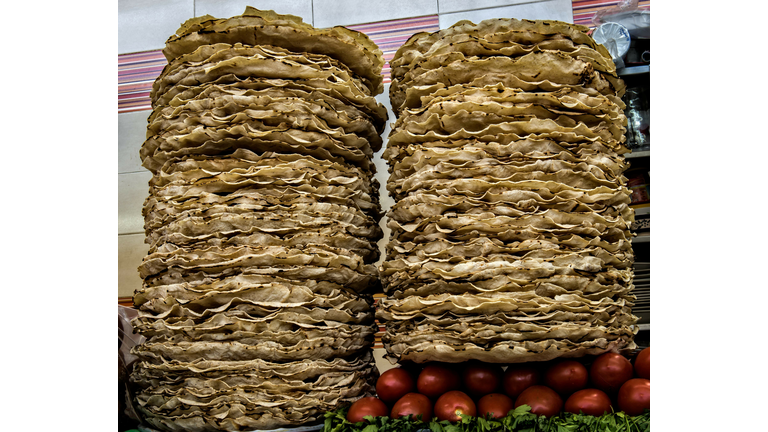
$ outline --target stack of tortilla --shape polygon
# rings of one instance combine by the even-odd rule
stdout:
[[[381,135],[387,119],[386,109],[373,98],[382,91],[382,52],[365,35],[344,28],[316,29],[296,17],[248,8],[243,15],[224,20],[206,16],[189,20],[167,41],[164,53],[169,62],[152,89],[153,110],[148,121],[147,138],[140,151],[143,165],[153,173],[143,211],[148,252],[139,269],[144,285],[133,297],[139,315],[132,325],[148,340],[132,350],[139,358],[130,379],[136,390],[136,405],[148,425],[165,431],[249,430],[296,426],[320,422],[324,412],[372,393],[377,373],[372,353],[375,326],[372,294],[380,285],[375,263],[379,257],[381,207],[372,156],[382,145]]]
[[[399,49],[392,61],[391,103],[397,117],[383,155],[389,166],[388,191],[396,202],[387,215],[392,235],[380,273],[387,298],[380,301],[376,316],[387,325],[382,339],[390,361],[457,362],[472,360],[509,364],[632,349],[637,317],[633,316],[631,224],[634,217],[624,171],[626,117],[621,97],[625,89],[607,50],[588,36],[586,27],[554,21],[495,19],[475,24],[464,20],[445,30],[414,35]]]

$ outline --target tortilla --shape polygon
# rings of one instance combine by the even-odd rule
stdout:
[[[273,11],[264,11],[247,6],[243,14],[226,19],[217,19],[209,15],[205,15],[187,20],[167,41],[163,52],[169,62],[180,56],[193,51],[201,46],[219,43],[242,43],[248,45],[271,45],[280,46],[293,51],[327,55],[347,65],[360,75],[370,80],[370,91],[374,94],[380,93],[382,88],[381,72],[384,62],[382,51],[378,47],[368,36],[363,33],[339,26],[326,29],[316,29],[295,16],[278,14]]]

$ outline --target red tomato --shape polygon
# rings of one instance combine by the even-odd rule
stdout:
[[[423,368],[417,380],[417,388],[418,392],[425,395],[434,400],[449,391],[461,389],[461,378],[455,367],[450,367],[442,364],[432,363]]]
[[[636,357],[634,365],[635,374],[640,378],[650,379],[650,346],[640,351]]]
[[[611,352],[607,352],[597,357],[591,365],[589,373],[593,386],[609,394],[615,394],[624,383],[633,377],[633,368],[629,360],[620,354]]]
[[[642,378],[633,378],[624,383],[619,390],[617,399],[619,408],[627,414],[633,416],[638,415],[643,413],[644,409],[650,409],[650,380]]]
[[[533,385],[539,384],[541,381],[541,374],[538,368],[532,365],[522,364],[515,364],[508,367],[503,376],[502,381],[504,392],[513,399],[517,397],[527,388]]]
[[[421,414],[421,420],[428,423],[432,418],[433,407],[431,402],[427,396],[417,393],[408,393],[398,400],[393,406],[390,417],[394,419],[409,415],[414,419]]]
[[[585,366],[580,362],[573,360],[563,360],[552,363],[546,370],[544,376],[544,384],[556,391],[564,397],[566,397],[574,392],[586,388],[588,381],[588,372]]]
[[[381,374],[376,383],[376,392],[378,397],[387,404],[392,404],[408,393],[416,392],[416,385],[414,380],[406,370],[398,368],[394,368],[386,371]]]
[[[511,398],[504,394],[498,393],[491,393],[482,397],[477,404],[477,409],[478,415],[484,417],[489,414],[491,418],[504,418],[510,411],[514,409],[514,402]]]
[[[570,396],[566,401],[564,407],[564,411],[576,414],[582,413],[587,415],[596,416],[600,416],[606,413],[611,413],[611,399],[606,393],[601,390],[588,388],[577,391]]]
[[[385,403],[376,397],[364,397],[359,399],[352,404],[349,409],[346,417],[349,422],[355,423],[365,421],[364,417],[370,415],[374,417],[383,416],[388,416],[389,411]]]
[[[502,366],[478,362],[469,362],[464,368],[462,372],[462,382],[467,393],[474,398],[478,398],[496,391],[500,386],[503,374]]]
[[[514,406],[516,408],[522,405],[527,405],[531,407],[531,412],[538,415],[543,415],[549,417],[556,415],[562,410],[563,402],[558,393],[548,387],[541,385],[534,385],[524,390],[517,399]]]
[[[457,390],[453,390],[445,393],[439,397],[434,406],[434,412],[437,418],[441,421],[446,420],[453,422],[461,420],[460,414],[472,416],[476,416],[476,406],[473,400],[464,392]]]

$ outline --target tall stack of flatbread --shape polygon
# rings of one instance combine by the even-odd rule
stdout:
[[[153,173],[143,210],[146,238],[150,249],[139,269],[144,285],[133,297],[140,315],[132,324],[147,340],[132,351],[140,358],[129,380],[137,388],[136,405],[148,425],[166,431],[250,430],[303,425],[321,421],[323,413],[372,392],[377,373],[372,353],[375,326],[372,293],[380,284],[375,264],[379,257],[381,205],[372,157],[380,148],[388,111],[373,98],[382,91],[382,53],[366,35],[340,27],[317,30],[296,17],[248,8],[243,15],[221,20],[208,16],[188,20],[167,42],[164,53],[169,62],[155,82],[152,92],[153,109],[140,153],[144,166]]]
[[[383,154],[389,166],[388,190],[395,202],[387,216],[392,234],[380,272],[387,297],[381,300],[376,316],[387,325],[382,340],[390,360],[459,362],[474,359],[488,362],[511,363],[574,357],[633,348],[636,318],[633,314],[631,224],[634,217],[624,175],[625,107],[620,99],[625,89],[607,50],[588,36],[586,27],[554,21],[495,19],[475,24],[464,20],[445,30],[414,35],[398,50],[392,62],[390,97],[397,118]]]

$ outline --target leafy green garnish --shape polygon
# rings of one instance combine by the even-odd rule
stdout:
[[[650,432],[650,412],[635,416],[629,416],[622,412],[610,413],[598,417],[580,414],[563,413],[550,417],[541,416],[531,413],[528,404],[515,409],[502,419],[495,419],[462,415],[461,422],[438,421],[437,417],[424,422],[421,418],[413,419],[409,416],[396,419],[385,417],[367,417],[365,422],[352,423],[346,420],[347,407],[326,413],[323,432]]]

